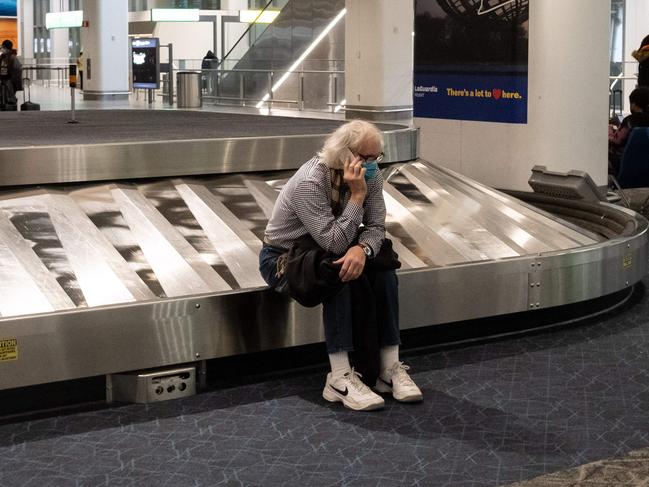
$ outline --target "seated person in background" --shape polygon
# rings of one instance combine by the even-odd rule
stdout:
[[[17,101],[15,93],[22,90],[22,67],[20,62],[17,58],[16,53],[13,49],[13,43],[9,40],[4,40],[0,48],[0,89],[2,90],[0,103],[3,109],[15,110],[17,105]]]
[[[631,132],[635,127],[649,127],[649,87],[639,87],[632,91],[629,97],[631,114],[623,119],[619,127],[609,126],[609,173],[615,175],[619,173],[622,156]]]
[[[376,328],[370,339],[377,342],[379,367],[375,388],[381,393],[391,393],[396,400],[410,402],[422,400],[422,393],[407,373],[408,368],[399,359],[399,336],[397,278],[394,268],[387,270],[375,270],[378,263],[372,262],[384,247],[386,210],[383,195],[383,181],[378,166],[382,156],[383,138],[380,132],[372,123],[356,120],[341,126],[328,138],[319,154],[301,166],[281,190],[265,231],[264,245],[260,254],[260,272],[267,283],[279,292],[286,288],[286,275],[292,273],[283,269],[288,250],[306,236],[310,236],[320,249],[336,255],[332,263],[334,279],[341,285],[336,293],[322,300],[326,344],[331,367],[322,395],[326,401],[339,402],[354,410],[372,410],[384,407],[384,399],[362,382],[358,373],[351,367],[348,352],[354,350],[353,321],[353,315],[376,313]],[[371,299],[364,299],[366,295],[352,294],[355,279],[360,286],[371,275],[372,285],[368,292]],[[358,308],[369,302],[381,311]]]

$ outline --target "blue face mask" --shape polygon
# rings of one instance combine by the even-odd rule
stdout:
[[[368,181],[374,178],[378,172],[379,170],[378,163],[374,160],[369,160],[371,161],[366,161],[362,163],[362,167],[366,169],[365,175],[364,176],[366,181]]]

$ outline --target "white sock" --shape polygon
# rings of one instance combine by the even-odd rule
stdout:
[[[397,345],[390,346],[384,347],[380,349],[381,375],[385,380],[385,372],[393,367],[395,363],[399,362],[399,346]]]
[[[348,352],[343,351],[338,353],[329,354],[329,359],[331,367],[332,374],[332,378],[336,378],[341,377],[346,373],[351,371],[351,368],[348,355]]]

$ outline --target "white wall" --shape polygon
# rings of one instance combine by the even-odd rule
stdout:
[[[347,13],[345,19],[345,90],[348,106],[353,105],[380,107],[412,105],[412,89],[413,41],[412,34],[414,13],[413,2],[409,0],[346,0]]]
[[[576,169],[587,171],[599,186],[607,183],[607,140],[610,0],[532,0],[530,4],[529,49],[528,124],[522,125],[415,118],[415,125],[421,127],[421,157],[443,165],[491,186],[501,188],[529,190],[527,181],[535,164],[546,165],[550,170],[565,171]]]
[[[159,37],[161,44],[173,43],[173,55],[175,59],[202,59],[209,50],[214,50],[214,43],[213,22],[158,22],[154,31],[154,36]]]

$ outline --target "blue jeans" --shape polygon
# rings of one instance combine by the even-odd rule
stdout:
[[[398,291],[398,279],[394,270],[384,271],[367,270],[363,271],[369,280],[376,303],[377,326],[379,334],[379,346],[384,347],[400,344],[399,326]],[[328,354],[344,351],[353,351],[352,318],[352,302],[350,289],[348,285],[344,285],[339,293],[323,302],[323,319],[327,349]],[[285,295],[286,276],[279,278],[276,275],[276,260],[286,250],[264,244],[259,257],[259,267],[261,275],[270,287]]]

